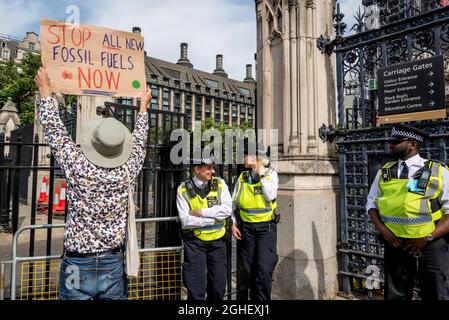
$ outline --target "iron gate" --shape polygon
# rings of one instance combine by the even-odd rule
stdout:
[[[383,284],[383,244],[379,241],[377,232],[365,211],[366,200],[371,184],[378,169],[390,159],[387,141],[391,125],[378,125],[377,114],[377,70],[388,65],[440,55],[444,57],[446,69],[449,61],[449,8],[440,6],[436,1],[422,1],[402,0],[394,1],[363,1],[364,5],[376,5],[379,28],[368,30],[366,23],[368,14],[359,10],[356,17],[355,34],[347,37],[343,37],[346,25],[337,5],[337,12],[334,16],[336,37],[332,42],[322,36],[318,41],[318,47],[328,54],[336,53],[338,104],[338,130],[322,129],[323,138],[335,137],[339,158],[341,191],[340,195],[339,240],[338,244],[339,272],[341,290],[347,293],[359,288],[364,294],[372,295],[372,290],[367,290],[366,280],[375,280]],[[428,132],[431,136],[422,147],[421,154],[425,158],[439,160],[445,162],[449,162],[449,120],[440,121],[421,121],[415,125]],[[444,78],[448,79],[446,70]]]
[[[57,299],[57,274],[58,256],[62,251],[61,237],[55,237],[56,227],[61,227],[66,220],[67,204],[62,214],[55,215],[53,204],[58,177],[63,179],[60,169],[46,144],[41,143],[38,135],[34,134],[34,141],[23,139],[23,130],[18,130],[11,141],[5,141],[4,135],[0,135],[0,221],[6,229],[16,235],[27,229],[30,234],[27,247],[27,257],[16,258],[23,262],[21,269],[24,273],[19,284],[20,297],[26,299]],[[188,166],[173,165],[170,159],[171,143],[169,139],[172,130],[180,128],[189,130],[190,119],[188,114],[152,109],[148,109],[150,125],[144,164],[137,181],[135,202],[139,210],[137,231],[140,238],[141,253],[157,251],[154,255],[149,256],[141,255],[141,264],[146,273],[149,269],[152,273],[151,281],[147,281],[149,276],[144,274],[136,281],[130,283],[131,299],[180,299],[182,286],[180,269],[182,256],[179,251],[181,243],[178,232],[181,224],[172,217],[177,217],[176,200],[176,188],[189,174]],[[134,129],[136,114],[140,108],[136,106],[107,102],[103,107],[97,107],[97,114],[116,118],[127,126],[131,131]],[[227,275],[228,283],[226,296],[230,300],[236,293],[232,287],[232,273],[237,272],[232,253],[235,244],[229,239],[227,244],[228,256],[228,268]],[[231,190],[241,168],[234,165],[219,165],[216,170],[218,175],[226,181]],[[74,140],[76,131],[76,113],[69,113],[60,108],[60,116]],[[39,203],[39,179],[43,174],[48,178],[48,203],[45,209]],[[20,192],[29,185],[31,189],[30,202],[26,208],[20,205]],[[36,233],[39,229],[46,231],[43,243],[38,244]],[[158,248],[175,248],[174,252],[159,252]],[[24,149],[28,155],[29,161],[23,163]],[[12,276],[0,271],[0,276],[8,279]],[[20,226],[19,219],[25,219],[25,227]],[[14,254],[12,264],[17,267],[17,262]],[[8,296],[8,286],[6,286],[6,295],[2,292],[2,296]]]

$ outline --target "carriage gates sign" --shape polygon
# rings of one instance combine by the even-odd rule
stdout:
[[[74,25],[63,22],[51,20],[41,20],[42,63],[51,78],[51,91],[77,95],[93,95],[116,96],[138,97],[146,86],[144,59],[144,38],[138,34],[87,25]]]
[[[445,91],[443,56],[437,56],[429,58],[417,60],[412,62],[395,64],[378,70],[379,90],[378,94],[379,120],[380,124],[414,121],[421,120],[446,118]]]

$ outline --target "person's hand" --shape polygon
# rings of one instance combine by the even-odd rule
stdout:
[[[238,240],[242,240],[241,233],[240,231],[234,223],[231,228],[232,235]]]
[[[263,166],[261,162],[260,164],[256,171],[259,175],[260,178],[263,178],[265,175],[266,167],[265,169],[264,164]]]
[[[189,214],[192,216],[198,217],[202,217],[202,213],[201,209],[197,210],[190,210]]]
[[[422,249],[427,245],[428,241],[426,238],[418,238],[414,239],[409,239],[405,240],[404,249],[405,250],[414,255],[415,255],[419,254]]]
[[[147,112],[148,106],[151,101],[152,97],[152,94],[151,89],[146,89],[141,95],[141,99],[140,112]]]
[[[403,245],[402,240],[398,238],[386,227],[385,227],[380,230],[380,233],[385,240],[386,240],[389,245],[395,248],[401,248]]]
[[[40,95],[41,99],[49,97],[51,93],[50,90],[50,80],[47,72],[44,67],[40,67],[38,70],[36,75],[34,79],[35,83],[38,88]]]

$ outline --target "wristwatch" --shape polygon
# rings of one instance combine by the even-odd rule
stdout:
[[[433,241],[434,239],[433,235],[431,234],[430,234],[426,236],[426,240],[429,242]]]

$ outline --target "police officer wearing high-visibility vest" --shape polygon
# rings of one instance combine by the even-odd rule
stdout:
[[[380,235],[385,241],[384,259],[385,285],[385,300],[412,300],[415,281],[417,277],[420,290],[420,295],[423,300],[449,300],[449,257],[447,235],[449,231],[449,170],[440,162],[423,159],[419,154],[420,148],[428,134],[422,130],[408,125],[394,125],[389,141],[391,154],[400,160],[386,163],[377,174],[369,192],[366,208],[369,215]]]
[[[188,293],[187,300],[205,300],[214,301],[223,300],[226,286],[226,267],[227,261],[226,250],[227,218],[231,217],[232,201],[228,187],[224,180],[214,176],[213,157],[202,157],[198,158],[192,157],[191,162],[192,173],[191,177],[180,185],[177,191],[177,208],[182,226],[181,235],[184,247],[183,280]]]
[[[241,173],[235,185],[233,195],[233,204],[237,210],[232,211],[237,213],[237,217],[233,216],[232,234],[240,242],[243,267],[243,274],[241,287],[245,290],[249,289],[250,300],[271,300],[272,276],[278,260],[277,249],[277,224],[279,220],[279,216],[276,211],[277,205],[276,201],[278,185],[278,174],[270,165],[264,149],[256,150],[255,144],[250,142],[245,144],[244,163],[246,170]],[[247,299],[247,295],[240,298]]]

